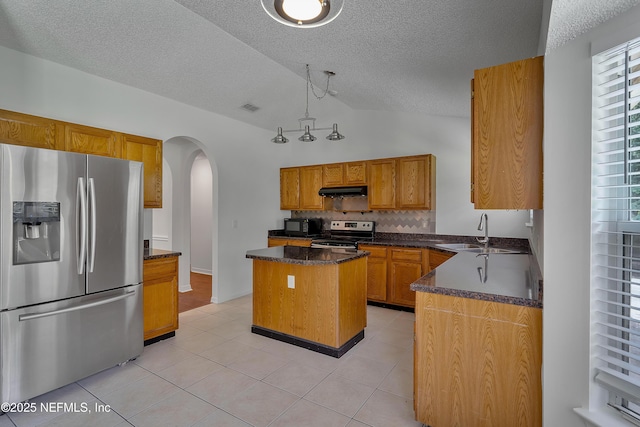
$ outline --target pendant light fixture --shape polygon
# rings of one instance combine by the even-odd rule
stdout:
[[[308,104],[309,102],[309,90],[310,86],[313,94],[318,100],[324,98],[329,91],[329,86],[330,78],[336,74],[331,71],[323,71],[327,76],[327,84],[321,96],[317,95],[311,81],[310,74],[309,65],[306,63],[306,108],[304,117],[299,119],[299,129],[284,130],[280,127],[277,128],[277,133],[276,137],[272,138],[270,142],[277,143],[287,143],[288,139],[282,135],[283,133],[304,131],[304,133],[297,139],[302,142],[314,142],[317,138],[311,134],[311,131],[326,130],[333,130],[326,138],[327,140],[336,141],[346,138],[338,132],[338,128],[336,123],[334,123],[332,128],[315,128],[315,118],[309,116]]]
[[[342,11],[344,0],[261,0],[262,7],[273,19],[285,25],[298,28],[312,28],[324,25],[334,20]]]

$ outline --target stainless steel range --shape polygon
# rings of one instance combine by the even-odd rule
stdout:
[[[330,238],[325,238],[313,239],[310,247],[323,248],[334,248],[357,249],[357,242],[372,241],[375,230],[375,221],[355,221],[335,220],[330,223]]]

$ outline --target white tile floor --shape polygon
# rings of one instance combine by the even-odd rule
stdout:
[[[317,353],[250,333],[252,302],[251,295],[222,304],[213,304],[180,314],[180,327],[175,337],[146,347],[142,356],[133,362],[108,370],[31,400],[39,406],[41,402],[63,402],[86,406],[91,412],[59,412],[11,413],[0,416],[0,426],[154,426],[256,426],[285,427],[378,426],[382,427],[421,426],[414,419],[412,392],[413,349],[412,344],[414,314],[368,306],[368,325],[365,331],[365,339],[339,359]],[[109,405],[111,411],[98,413],[94,410],[99,403]]]

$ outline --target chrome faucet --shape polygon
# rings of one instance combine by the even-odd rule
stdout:
[[[485,213],[481,215],[481,217],[480,222],[478,227],[478,231],[483,231],[484,229],[484,238],[475,237],[478,243],[483,243],[485,248],[486,249],[487,249],[489,245],[488,224],[488,215]]]

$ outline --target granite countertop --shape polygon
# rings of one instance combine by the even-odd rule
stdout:
[[[330,248],[317,248],[290,246],[277,246],[274,247],[247,251],[246,258],[277,262],[294,264],[307,265],[339,264],[367,256],[370,252],[352,249]]]
[[[162,258],[166,258],[180,256],[183,254],[181,252],[158,249],[150,248],[145,248],[144,250],[143,259],[145,260]]]
[[[542,279],[538,271],[537,263],[531,254],[480,254],[462,251],[435,269],[412,284],[411,289],[415,291],[428,292],[460,297],[499,302],[510,304],[542,308],[542,290],[541,285]]]

